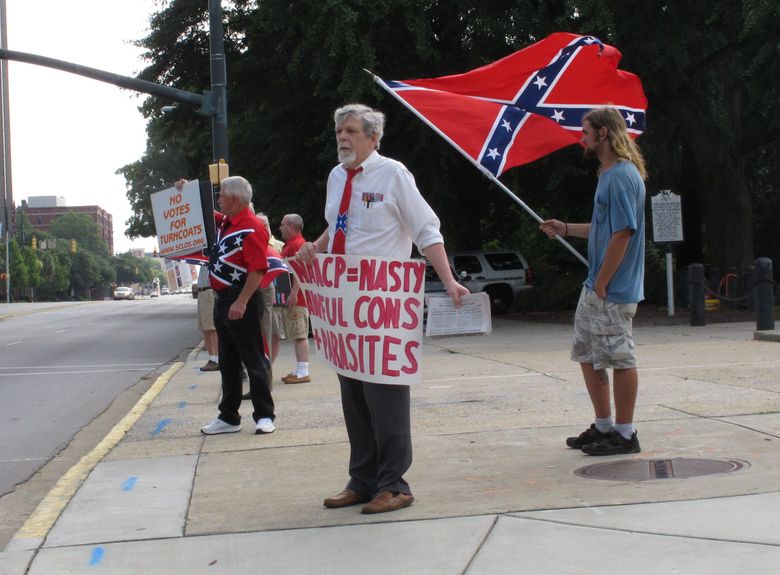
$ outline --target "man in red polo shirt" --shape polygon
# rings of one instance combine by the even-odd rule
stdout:
[[[310,382],[309,367],[309,345],[308,341],[309,325],[309,317],[304,295],[294,277],[287,307],[283,309],[284,326],[286,337],[294,342],[294,348],[296,359],[296,367],[292,372],[282,378],[283,383],[293,384]],[[303,221],[299,214],[287,214],[283,218],[280,225],[280,231],[285,243],[280,254],[286,258],[295,256],[300,248],[306,241],[302,235]]]
[[[219,342],[219,366],[222,382],[222,394],[218,418],[201,428],[201,432],[207,435],[238,432],[241,428],[241,417],[239,411],[242,399],[242,363],[247,370],[256,434],[272,433],[275,429],[274,405],[269,386],[269,364],[262,348],[261,323],[264,306],[262,297],[258,289],[262,278],[268,267],[267,257],[268,233],[249,207],[252,197],[252,188],[247,180],[239,175],[223,179],[220,186],[219,201],[220,212],[215,211],[216,235],[209,263],[209,279],[217,297],[214,309],[214,320]],[[175,185],[180,190],[184,183],[183,179]]]

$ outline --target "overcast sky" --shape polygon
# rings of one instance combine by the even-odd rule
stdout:
[[[13,194],[17,205],[30,196],[45,195],[63,196],[69,206],[98,205],[113,215],[114,251],[121,253],[132,247],[143,247],[149,251],[156,245],[154,238],[128,239],[124,234],[131,211],[127,198],[124,178],[114,174],[117,169],[140,158],[145,148],[145,120],[137,109],[144,97],[111,85],[68,73],[23,63],[9,62]],[[130,43],[144,36],[148,29],[149,16],[154,10],[153,0],[7,0],[8,48],[55,58],[129,76],[136,74],[146,66],[140,58],[141,51]]]

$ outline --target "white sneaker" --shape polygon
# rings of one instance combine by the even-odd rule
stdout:
[[[241,430],[241,425],[232,425],[220,419],[216,419],[200,429],[202,433],[208,435],[212,435],[237,432]]]
[[[262,418],[257,421],[256,426],[256,434],[269,434],[275,432],[275,425],[273,421],[269,418]]]

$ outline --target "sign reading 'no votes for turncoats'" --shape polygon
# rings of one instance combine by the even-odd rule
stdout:
[[[180,191],[173,187],[151,194],[151,200],[159,247],[159,254],[166,257],[188,254],[206,247],[207,243],[198,181],[194,180],[186,183]]]

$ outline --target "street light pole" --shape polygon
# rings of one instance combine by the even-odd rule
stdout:
[[[222,160],[229,164],[228,149],[227,117],[226,66],[224,50],[224,36],[222,16],[221,0],[209,0],[210,38],[210,61],[212,101],[214,106],[214,114],[212,118],[212,131],[213,161],[217,163]]]
[[[0,63],[0,126],[2,127],[0,137],[0,152],[2,156],[0,167],[0,190],[2,190],[3,201],[2,228],[6,238],[5,267],[6,273],[5,280],[6,302],[10,303],[11,299],[10,292],[10,269],[11,213],[13,209],[13,201],[11,167],[10,124],[8,77],[8,63],[3,59]],[[6,0],[0,0],[0,48],[5,49],[7,45]]]

